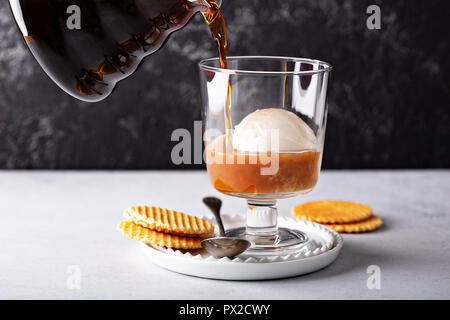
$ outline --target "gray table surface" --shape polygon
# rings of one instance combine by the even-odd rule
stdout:
[[[204,195],[219,195],[210,184],[205,171],[0,171],[0,209],[1,221],[0,244],[0,298],[55,299],[388,299],[450,299],[450,170],[423,170],[418,171],[323,171],[318,186],[309,195],[279,202],[281,214],[288,215],[292,206],[306,200],[327,199],[341,199],[359,201],[371,205],[375,213],[384,219],[385,225],[378,231],[366,234],[344,235],[345,243],[340,255],[332,265],[315,273],[288,279],[265,281],[221,281],[190,277],[162,269],[149,262],[135,241],[126,239],[116,231],[116,225],[121,219],[121,210],[132,204],[150,204],[171,208],[198,215],[210,214],[200,201]],[[367,267],[376,264],[381,270],[381,287],[378,291],[367,288]],[[244,200],[221,196],[224,200],[224,212],[232,213],[244,211]],[[71,285],[73,269],[80,272],[80,287]]]

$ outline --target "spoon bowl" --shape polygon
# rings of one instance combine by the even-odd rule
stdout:
[[[238,255],[248,249],[250,242],[246,240],[238,238],[218,237],[206,239],[201,242],[202,247],[206,250],[213,256],[217,258],[228,257],[233,257]]]
[[[220,199],[213,197],[207,197],[203,199],[203,201],[213,213],[216,219],[217,223],[219,227],[220,237],[209,238],[202,241],[201,244],[204,249],[213,256],[217,258],[228,257],[232,257],[236,256],[240,254],[249,248],[252,244],[247,240],[243,239],[234,237],[226,237],[224,228],[222,220],[220,215],[220,211],[222,203]]]

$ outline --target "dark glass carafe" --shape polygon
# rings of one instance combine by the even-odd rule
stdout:
[[[215,2],[204,0],[10,0],[12,12],[30,50],[41,66],[54,82],[71,95],[84,101],[95,102],[102,100],[109,96],[119,81],[129,76],[137,69],[143,58],[152,54],[162,47],[172,33],[186,26],[196,13],[209,11]]]

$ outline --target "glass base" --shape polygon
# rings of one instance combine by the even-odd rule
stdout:
[[[252,233],[244,227],[231,229],[226,231],[226,235],[229,237],[236,237],[248,240],[252,243],[251,247],[244,252],[245,255],[253,255],[258,256],[262,255],[267,256],[276,256],[292,254],[302,251],[301,250],[309,240],[306,234],[298,230],[283,228],[277,228],[274,234],[266,235]]]

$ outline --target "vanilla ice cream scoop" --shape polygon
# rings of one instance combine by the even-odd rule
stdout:
[[[310,127],[299,117],[293,113],[284,109],[276,108],[269,108],[267,109],[260,109],[253,112],[246,116],[235,128],[233,135],[233,144],[234,148],[241,151],[254,152],[265,152],[269,151],[278,152],[293,152],[308,149],[314,149],[316,144],[316,136]],[[278,145],[276,140],[278,139]]]

